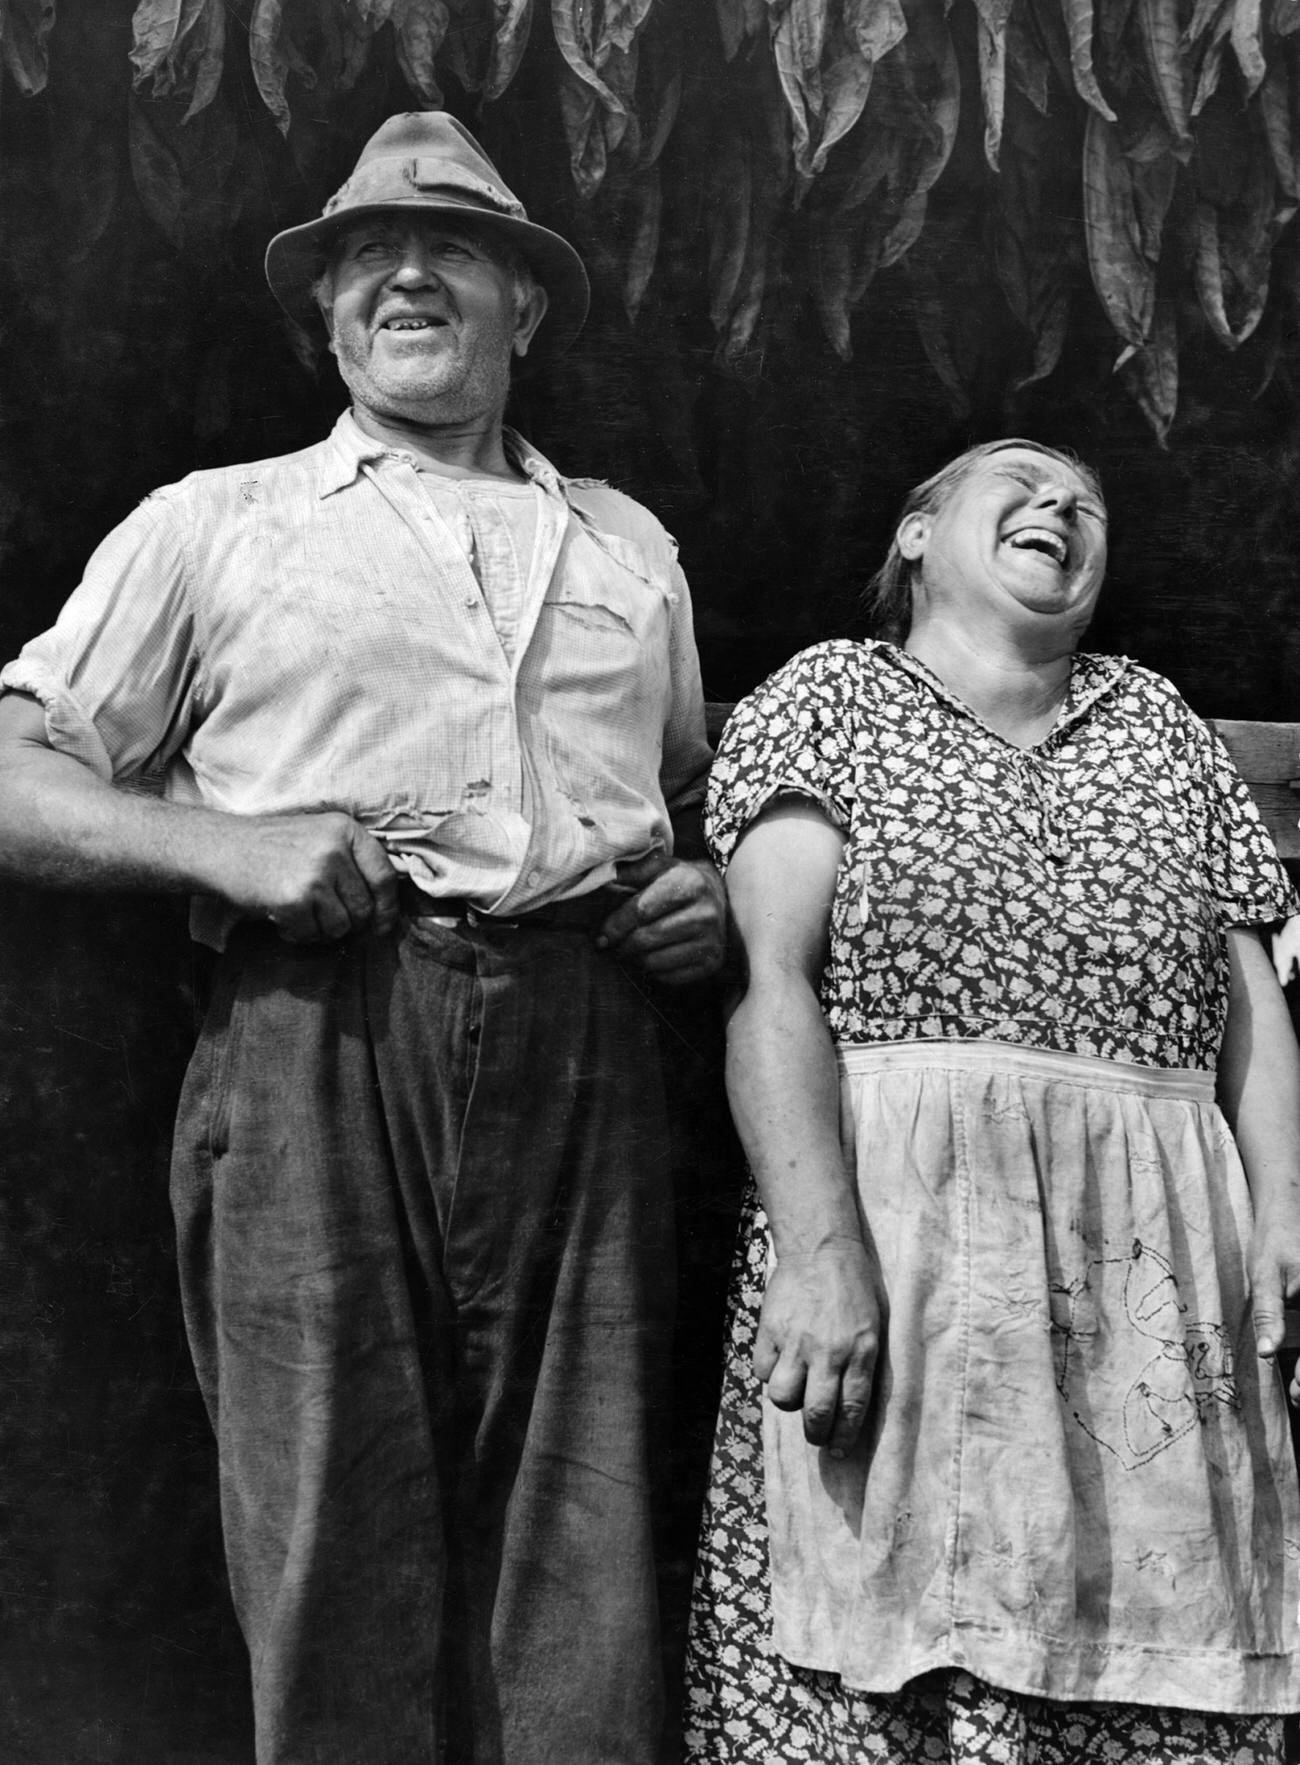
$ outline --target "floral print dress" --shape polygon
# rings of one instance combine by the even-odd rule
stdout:
[[[723,867],[748,823],[778,794],[807,796],[845,833],[820,999],[841,1058],[844,1139],[883,1272],[890,1312],[871,1416],[856,1449],[840,1462],[804,1443],[800,1421],[762,1400],[749,1363],[769,1254],[762,1212],[750,1209],[733,1287],[729,1356],[700,1555],[688,1670],[687,1754],[695,1762],[1138,1759],[1263,1761],[1280,1757],[1280,1712],[1300,1708],[1297,1614],[1300,1514],[1280,1383],[1254,1356],[1245,1265],[1252,1217],[1243,1171],[1213,1095],[1227,1005],[1225,927],[1285,918],[1297,905],[1251,801],[1218,739],[1164,680],[1121,658],[1076,657],[1068,701],[1048,738],[1027,752],[997,736],[916,659],[889,644],[825,643],[797,658],[736,710],[724,736],[710,787],[709,840]]]

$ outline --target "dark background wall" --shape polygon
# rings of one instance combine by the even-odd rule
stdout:
[[[520,382],[515,419],[567,472],[607,476],[658,511],[677,534],[693,586],[708,695],[731,700],[808,641],[857,630],[856,600],[907,487],[969,441],[1011,431],[1074,447],[1100,468],[1112,503],[1115,566],[1096,641],[1166,671],[1207,715],[1300,719],[1300,536],[1294,514],[1300,459],[1294,380],[1294,293],[1279,276],[1262,337],[1231,355],[1209,342],[1188,346],[1179,416],[1163,449],[1111,368],[1117,347],[1082,275],[1061,365],[1041,384],[1009,394],[1025,345],[997,300],[980,218],[992,189],[972,112],[933,200],[936,217],[966,245],[949,260],[967,369],[962,402],[937,380],[917,334],[914,285],[900,267],[877,278],[853,324],[851,361],[832,352],[789,269],[779,321],[729,365],[718,359],[705,273],[718,202],[708,172],[727,107],[746,103],[743,86],[727,83],[712,11],[664,0],[687,74],[686,100],[662,161],[665,219],[659,262],[636,325],[624,309],[619,209],[584,206],[574,191],[555,105],[555,59],[538,52],[502,102],[483,110],[450,80],[446,102],[476,128],[537,217],[575,236],[593,264],[596,299],[590,330],[569,358]],[[194,1028],[194,976],[179,903],[59,898],[8,886],[0,894],[0,1755],[10,1765],[231,1765],[248,1758],[243,1661],[221,1584],[210,1445],[177,1314],[165,1186],[170,1113]],[[149,489],[197,467],[284,451],[317,437],[340,405],[336,382],[303,367],[261,282],[260,255],[271,231],[317,211],[382,117],[412,102],[391,55],[380,46],[352,94],[302,94],[287,143],[233,59],[221,107],[198,128],[130,96],[130,0],[62,0],[46,92],[26,99],[7,87],[0,110],[0,652],[8,656],[52,618],[97,540]],[[691,1115],[683,1155],[682,1508],[668,1516],[669,1594],[680,1596],[716,1354],[717,1304],[735,1181],[716,1082],[716,1024],[698,1001],[671,1024]],[[1079,119],[1059,118],[1060,200],[1068,209]]]

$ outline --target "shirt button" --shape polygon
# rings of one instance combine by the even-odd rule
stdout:
[[[530,886],[536,886],[541,880],[541,870],[534,868],[528,872],[527,881]]]

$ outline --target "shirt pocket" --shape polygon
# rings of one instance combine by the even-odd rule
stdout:
[[[537,640],[548,685],[609,688],[637,699],[657,699],[667,686],[670,626],[674,596],[669,581],[638,546],[619,537],[574,523],[540,611]]]

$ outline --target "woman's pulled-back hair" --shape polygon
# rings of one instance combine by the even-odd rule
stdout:
[[[895,523],[894,536],[883,564],[869,580],[863,599],[868,635],[898,644],[904,643],[911,626],[914,562],[904,557],[898,545],[897,531],[911,514],[937,514],[979,463],[993,454],[1013,448],[1027,449],[1066,464],[1081,477],[1099,500],[1104,500],[1096,473],[1070,452],[1021,438],[1009,438],[977,445],[953,459],[909,493]]]

